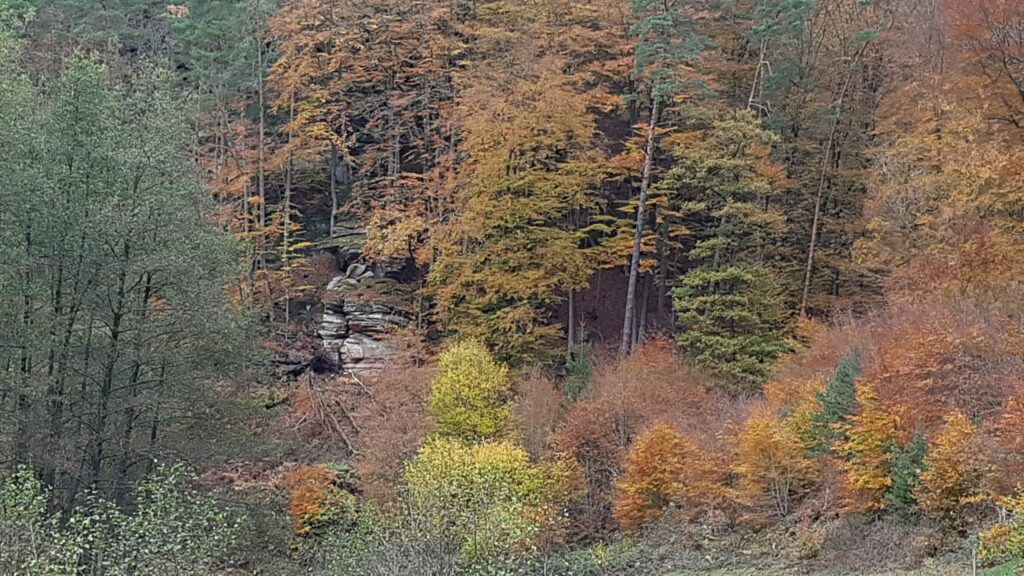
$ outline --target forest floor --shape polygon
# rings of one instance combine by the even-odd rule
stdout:
[[[956,576],[972,575],[972,569],[969,563],[953,561],[939,561],[916,570],[906,571],[897,570],[891,571],[852,572],[846,571],[809,571],[795,567],[768,566],[673,572],[670,576],[804,576],[811,574],[818,576]],[[1024,561],[1015,561],[987,569],[978,569],[977,574],[981,576],[1009,576],[1024,575]]]

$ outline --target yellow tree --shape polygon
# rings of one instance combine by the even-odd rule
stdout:
[[[761,509],[767,508],[780,519],[789,515],[795,502],[814,478],[815,470],[814,462],[807,457],[804,445],[795,429],[794,422],[780,421],[774,414],[763,408],[755,412],[746,422],[738,438],[735,470],[740,480],[739,485],[740,495],[745,503]]]
[[[925,460],[926,470],[920,475],[921,483],[916,494],[920,506],[927,514],[941,521],[947,529],[956,529],[965,509],[984,500],[981,488],[985,473],[985,466],[975,446],[975,427],[963,413],[955,412],[947,416],[945,424],[933,440],[933,445]]]
[[[596,122],[588,110],[588,100],[574,76],[566,73],[566,59],[544,51],[544,44],[532,42],[530,33],[509,36],[511,24],[496,29],[501,20],[479,31],[480,44],[491,51],[462,76],[458,113],[463,155],[452,217],[438,236],[438,254],[430,275],[431,292],[436,298],[441,322],[451,331],[486,343],[508,361],[553,351],[561,329],[548,323],[551,306],[562,298],[565,292],[585,287],[597,263],[584,247],[585,231],[573,225],[575,215],[597,207],[595,188],[601,177],[595,143]]]
[[[672,427],[659,424],[639,437],[627,456],[624,474],[616,484],[618,492],[613,511],[616,522],[624,529],[634,529],[660,517],[669,505],[698,508],[714,500],[721,487],[721,472],[714,462],[709,458],[692,442]]]
[[[865,512],[881,510],[886,505],[885,496],[892,483],[891,470],[891,455],[894,449],[899,446],[901,420],[899,414],[888,409],[879,399],[876,391],[869,383],[857,387],[856,395],[858,410],[843,427],[845,438],[837,443],[836,451],[842,458],[840,467],[844,474],[844,485],[847,491],[848,499],[844,506],[844,512]]]

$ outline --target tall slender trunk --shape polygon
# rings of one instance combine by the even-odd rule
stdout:
[[[656,98],[652,104],[650,123],[648,129],[647,147],[635,227],[634,239],[628,280],[624,319],[619,352],[620,358],[629,355],[632,350],[632,336],[635,317],[636,292],[641,253],[643,230],[646,223],[645,219],[646,205],[653,167],[656,143],[656,129],[659,113],[659,102]]]
[[[569,354],[572,354],[576,341],[575,324],[576,326],[575,297],[575,292],[570,289],[568,293],[568,313],[567,336],[567,350]]]
[[[31,401],[28,393],[32,385],[31,377],[33,369],[33,361],[31,353],[32,343],[31,333],[33,302],[31,297],[32,289],[31,267],[27,266],[23,276],[24,282],[24,292],[22,302],[24,308],[22,312],[22,339],[19,362],[21,383],[17,396],[15,417],[17,424],[14,451],[14,461],[20,465],[28,463],[29,449],[28,421],[30,417]],[[26,251],[30,261],[33,247],[31,224],[25,230]]]
[[[332,140],[330,150],[331,155],[329,168],[330,170],[330,192],[332,203],[332,207],[330,219],[330,236],[334,237],[336,230],[336,220],[338,208],[337,183],[337,164],[338,152],[336,144]]]
[[[293,90],[290,97],[289,118],[287,141],[288,150],[285,169],[284,214],[282,229],[283,241],[282,252],[284,275],[285,296],[284,300],[285,308],[285,323],[290,322],[291,278],[290,249],[291,204],[293,169],[292,136],[293,124],[295,116],[295,95]]]
[[[659,323],[665,321],[666,313],[666,299],[668,299],[669,272],[668,251],[668,246],[670,238],[670,218],[666,213],[663,217],[659,232],[658,250],[659,260],[658,280],[656,292],[656,316]]]
[[[95,488],[101,475],[104,456],[106,427],[110,414],[110,403],[113,392],[117,364],[120,358],[120,339],[123,334],[122,323],[125,313],[127,290],[127,272],[130,250],[127,240],[124,240],[122,252],[122,263],[116,299],[111,308],[112,313],[109,338],[110,348],[100,385],[99,396],[92,424],[92,440],[89,450],[89,486]]]
[[[646,273],[644,277],[643,289],[641,295],[640,313],[638,317],[636,343],[641,344],[646,340],[647,334],[647,328],[649,312],[649,307],[653,285],[653,273]]]
[[[263,29],[261,24],[257,37],[256,64],[257,68],[255,74],[257,81],[258,113],[258,144],[257,191],[259,199],[259,226],[260,232],[258,242],[260,265],[264,275],[264,285],[268,308],[270,321],[274,322],[274,306],[266,256],[268,239],[267,232],[266,158],[266,121],[265,98],[264,63],[264,42]]]
[[[127,494],[128,474],[132,459],[132,444],[136,420],[139,416],[136,405],[139,395],[139,384],[142,376],[144,363],[142,357],[136,357],[133,363],[128,392],[129,396],[125,410],[123,431],[118,459],[117,472],[115,484],[115,501],[122,505]],[[138,315],[139,323],[144,323],[148,313],[148,305],[153,291],[152,274],[147,272]]]
[[[822,154],[819,177],[815,198],[811,232],[808,249],[801,301],[799,309],[799,316],[805,318],[812,281],[814,259],[824,197],[829,172],[828,167],[833,154],[833,149],[839,121],[841,117],[843,104],[855,72],[869,45],[866,41],[861,47],[849,68],[840,92],[835,104],[836,112],[832,119],[825,147]]]

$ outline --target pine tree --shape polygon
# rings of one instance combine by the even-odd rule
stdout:
[[[681,285],[674,291],[675,307],[681,328],[676,340],[697,364],[721,376],[727,386],[735,390],[755,389],[769,376],[772,362],[789,348],[783,337],[788,319],[781,289],[769,265],[772,239],[784,226],[784,217],[769,204],[778,191],[778,171],[768,160],[774,136],[761,128],[753,115],[743,112],[716,123],[708,130],[694,136],[687,145],[677,150],[675,163],[665,182],[687,201],[683,207],[692,217],[691,229],[697,240],[689,255],[695,266],[680,279]]]
[[[915,492],[920,484],[920,475],[926,468],[924,463],[927,453],[927,444],[924,435],[916,431],[911,440],[906,446],[894,448],[890,455],[890,486],[885,495],[886,509],[898,512],[907,512],[913,509],[917,503]]]
[[[815,397],[820,406],[820,410],[811,415],[811,424],[808,431],[811,443],[810,452],[814,455],[819,456],[830,452],[836,442],[843,439],[841,425],[856,409],[856,389],[854,383],[860,372],[860,362],[857,353],[843,357],[836,369],[827,382],[824,389],[815,393]]]

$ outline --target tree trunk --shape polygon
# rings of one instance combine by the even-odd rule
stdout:
[[[645,225],[645,212],[648,193],[653,167],[656,142],[656,128],[659,112],[659,102],[656,98],[652,104],[651,118],[648,130],[647,148],[636,218],[635,231],[628,280],[624,319],[619,352],[620,357],[628,356],[632,351],[632,335],[635,316],[636,292],[641,254],[643,230]]]
[[[641,298],[641,307],[638,322],[637,335],[636,340],[637,344],[641,344],[646,340],[647,334],[647,329],[649,306],[653,285],[653,274],[648,273],[644,275],[644,283]]]
[[[835,105],[836,113],[832,120],[825,148],[823,152],[812,220],[812,225],[805,271],[805,275],[799,313],[800,317],[806,317],[806,313],[812,279],[815,250],[819,232],[819,226],[828,173],[828,165],[832,156],[838,125],[846,95],[855,72],[870,42],[865,42],[856,55],[849,69]]]
[[[295,114],[295,96],[293,91],[290,98],[289,119],[287,142],[288,149],[285,170],[284,205],[284,214],[282,226],[282,233],[283,241],[282,252],[285,293],[284,301],[285,307],[285,323],[290,322],[291,271],[290,260],[291,199],[292,192],[293,160],[291,147],[292,141],[292,132]]]
[[[338,153],[336,145],[332,140],[330,150],[331,155],[330,164],[330,192],[332,203],[332,209],[330,219],[330,226],[329,231],[332,238],[335,236],[337,211],[338,211],[337,181],[336,175],[337,171],[337,159]]]
[[[576,322],[575,315],[575,294],[573,290],[569,290],[568,295],[568,317],[567,340],[567,352],[571,355],[576,342],[575,326]]]
[[[666,316],[666,301],[668,297],[669,274],[668,249],[670,229],[671,224],[669,220],[669,216],[665,215],[659,231],[659,240],[658,244],[659,260],[658,283],[656,293],[656,316],[659,323],[664,321]]]
[[[260,265],[264,275],[264,282],[270,321],[274,322],[274,306],[266,258],[267,244],[267,201],[265,179],[266,181],[266,123],[264,69],[263,52],[264,46],[263,30],[261,26],[257,39],[257,67],[256,71],[258,106],[258,177],[257,182],[259,202],[259,224],[260,232],[258,245]]]

